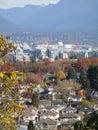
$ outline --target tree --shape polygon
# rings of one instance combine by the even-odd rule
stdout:
[[[46,72],[46,65],[42,62],[33,62],[32,65],[32,72],[36,73],[41,72]]]
[[[56,77],[61,80],[65,78],[66,78],[66,74],[62,71],[58,71],[56,74]]]
[[[74,130],[88,130],[90,129],[86,129],[86,122],[82,121],[78,121],[73,124],[74,128]]]
[[[95,111],[92,115],[92,117],[88,119],[87,123],[87,127],[88,127],[92,130],[98,130],[98,115]]]
[[[98,90],[98,65],[94,65],[96,66],[90,66],[88,70],[88,75],[87,76],[90,82],[90,86],[93,90],[94,89]]]
[[[30,120],[28,126],[28,130],[35,130],[35,125],[34,127],[33,121]]]
[[[91,103],[90,102],[86,100],[82,100],[81,105],[84,106],[91,106]]]
[[[86,100],[88,100],[90,102],[94,101],[93,100],[92,95],[90,93],[86,92],[85,94]]]
[[[55,73],[61,70],[64,70],[63,64],[59,61],[55,61],[47,65],[47,71],[50,72],[54,72]]]
[[[34,92],[32,98],[32,102],[33,106],[38,107],[39,107],[39,97],[38,92]]]
[[[75,79],[76,81],[77,77],[76,71],[74,67],[71,67],[68,72],[67,79]]]
[[[87,73],[83,70],[81,70],[80,75],[80,82],[83,88],[86,89],[84,88],[89,88],[90,87],[90,83],[87,77]]]
[[[6,64],[2,64],[0,67],[0,72],[4,72],[5,71],[10,72],[14,71],[14,68],[13,63],[4,63]]]
[[[81,89],[78,93],[78,94],[80,97],[84,97],[84,91],[82,90]]]
[[[19,99],[18,86],[20,84],[18,84],[21,79],[23,75],[23,73],[16,71],[11,70],[10,72],[5,69],[5,71],[0,72],[0,96],[1,100],[0,107],[0,126],[5,130],[16,130],[17,117],[21,114],[21,109],[19,107],[19,102],[18,104]],[[0,66],[5,65],[3,64],[7,63],[6,57],[10,52],[11,50],[12,52],[15,48],[12,42],[8,43],[4,36],[0,36]]]
[[[93,65],[97,65],[98,63],[98,58],[79,58],[77,61],[76,66],[79,70],[83,69],[83,70],[87,71],[90,66]]]
[[[26,83],[39,83],[40,79],[41,78],[37,77],[39,76],[33,73],[28,73],[27,77],[26,78]]]
[[[98,114],[93,114],[92,117],[91,117],[86,121],[78,121],[73,124],[74,128],[74,130],[98,130]]]

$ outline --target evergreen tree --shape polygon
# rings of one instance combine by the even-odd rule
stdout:
[[[90,82],[90,85],[92,89],[94,89],[98,90],[98,65],[94,66],[90,66],[88,70],[88,75],[87,76]]]
[[[77,77],[76,71],[74,67],[71,67],[68,72],[67,79],[75,79],[76,81]]]
[[[28,126],[28,130],[35,130],[35,125],[34,127],[33,121],[30,120]]]
[[[87,73],[83,70],[81,70],[80,75],[80,82],[83,88],[89,88],[90,87],[90,83],[87,77]]]
[[[39,97],[38,92],[34,92],[32,98],[32,102],[33,106],[38,107],[39,107]]]

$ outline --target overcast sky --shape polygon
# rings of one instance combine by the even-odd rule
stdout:
[[[22,7],[29,4],[36,4],[34,5],[46,4],[53,3],[54,4],[58,2],[60,0],[0,0],[0,8],[4,8],[4,9],[8,8],[17,7]]]

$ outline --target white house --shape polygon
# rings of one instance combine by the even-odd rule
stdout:
[[[66,99],[69,101],[77,102],[81,102],[82,101],[82,97],[76,96],[70,96]]]

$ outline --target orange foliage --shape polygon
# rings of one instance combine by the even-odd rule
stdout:
[[[64,68],[64,69],[67,73],[69,69],[70,69],[71,65],[70,63],[65,63]]]
[[[84,94],[83,90],[80,90],[78,93],[78,94],[80,97],[84,97]]]
[[[14,71],[14,68],[13,63],[6,63],[0,66],[0,72],[10,72]]]
[[[33,73],[29,73],[27,77],[26,78],[26,82],[29,83],[39,83],[41,80],[41,78],[37,75]]]
[[[24,109],[26,108],[24,105],[20,104],[16,106],[23,110]]]
[[[98,58],[81,58],[77,60],[76,66],[78,69],[82,69],[86,71],[87,69],[88,71],[89,66],[94,65],[98,65]]]
[[[51,61],[47,59],[48,60],[44,60],[44,64],[47,65],[51,63]]]

